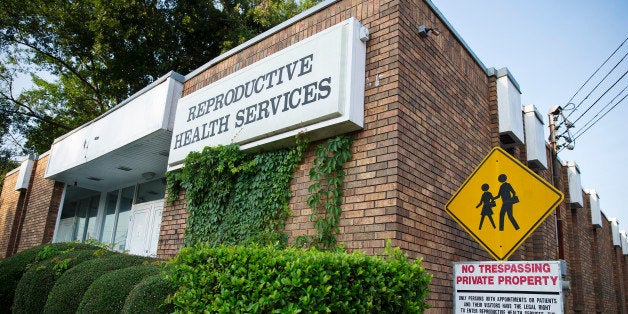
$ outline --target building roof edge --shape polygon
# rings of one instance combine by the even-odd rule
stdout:
[[[424,0],[437,15],[447,27],[456,38],[459,41],[472,57],[481,67],[486,74],[490,76],[488,69],[480,59],[461,36],[450,23],[431,0]]]

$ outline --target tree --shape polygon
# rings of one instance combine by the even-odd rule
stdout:
[[[172,70],[181,73],[187,73],[226,51],[313,5],[319,1],[271,0],[90,0],[73,1],[61,0],[5,0],[0,3],[0,79],[0,135],[2,148],[11,154],[32,152],[41,153],[47,151],[55,138],[93,119],[161,76]],[[33,86],[20,91],[15,84],[26,74],[30,74]],[[6,137],[13,132],[26,139],[21,144],[11,148]]]

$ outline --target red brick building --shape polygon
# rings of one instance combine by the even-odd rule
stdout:
[[[50,152],[34,161],[27,188],[16,190],[17,177],[28,171],[17,169],[7,175],[0,199],[0,258],[36,245],[56,240],[82,240],[92,237],[138,254],[172,257],[182,247],[187,214],[185,210],[185,190],[173,205],[164,205],[163,173],[178,166],[172,147],[195,141],[179,131],[181,112],[186,113],[187,122],[199,116],[203,106],[181,111],[182,106],[196,97],[257,68],[264,67],[275,56],[314,49],[312,60],[300,56],[303,77],[315,75],[320,68],[317,39],[339,40],[341,57],[351,65],[340,69],[339,79],[347,81],[348,107],[334,110],[353,113],[356,107],[362,112],[343,121],[332,131],[353,134],[352,158],[345,166],[344,200],[338,240],[349,249],[380,255],[388,238],[413,258],[422,258],[424,267],[434,275],[430,288],[431,312],[451,312],[453,262],[491,260],[490,256],[442,210],[446,203],[491,148],[499,145],[565,193],[566,199],[512,256],[509,260],[566,260],[571,290],[565,293],[565,313],[626,313],[627,241],[615,222],[601,214],[596,191],[583,191],[575,163],[552,163],[543,135],[543,117],[532,107],[521,107],[519,85],[507,69],[486,68],[430,1],[326,1],[213,60],[185,77],[170,73],[99,118],[56,141]],[[290,239],[315,232],[308,216],[308,173],[314,158],[314,148],[308,151],[293,180],[290,208],[294,215],[288,219],[285,231]],[[158,116],[145,118],[154,122],[117,136],[100,130],[148,105],[159,108]],[[261,140],[243,140],[244,147],[281,140],[274,135]],[[330,75],[329,92],[336,92],[336,76]],[[287,136],[298,132],[303,126],[288,126]],[[324,97],[325,86],[320,79],[317,86]],[[318,131],[318,120],[306,126]],[[358,78],[342,71],[361,73]]]

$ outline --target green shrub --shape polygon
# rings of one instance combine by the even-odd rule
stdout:
[[[155,260],[150,258],[131,255],[117,254],[108,257],[89,260],[69,270],[59,277],[49,294],[45,304],[44,313],[75,313],[79,306],[85,292],[93,282],[101,276],[111,271],[141,264],[144,262]]]
[[[115,253],[98,249],[96,250],[86,250],[70,251],[66,253],[55,256],[45,261],[33,264],[29,268],[24,274],[16,287],[13,308],[13,313],[42,313],[49,293],[53,287],[56,281],[64,272],[81,263],[87,260]]]
[[[180,287],[171,300],[180,312],[304,312],[398,312],[423,312],[427,307],[425,301],[431,276],[420,265],[420,261],[409,262],[399,249],[389,251],[388,258],[372,257],[359,252],[350,253],[326,252],[289,248],[283,250],[273,247],[210,247],[206,245],[198,245],[194,247],[185,248],[170,262],[167,278]]]
[[[0,313],[11,313],[11,308],[13,303],[15,288],[23,274],[26,271],[27,265],[34,262],[38,251],[42,247],[36,247],[23,252],[19,253],[1,261],[0,264]]]
[[[103,275],[93,282],[85,293],[77,311],[79,313],[117,313],[121,312],[126,298],[134,287],[146,277],[158,274],[162,271],[162,267],[155,265],[140,265],[112,271]]]
[[[54,243],[33,247],[0,261],[0,313],[10,313],[14,298],[15,293],[15,289],[22,276],[27,269],[27,266],[37,261],[42,261],[54,256],[70,250],[77,250],[94,249],[93,246],[77,243]]]
[[[175,292],[177,287],[170,281],[166,280],[162,274],[151,276],[146,278],[136,285],[127,297],[121,313],[135,314],[146,313],[146,314],[157,313],[170,313],[174,311],[174,306],[170,303],[165,302],[167,297]]]

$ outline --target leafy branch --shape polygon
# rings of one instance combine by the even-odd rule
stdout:
[[[0,81],[2,81],[2,88],[0,88],[0,111],[5,114],[12,115],[18,115],[36,119],[41,122],[50,124],[68,131],[73,128],[69,126],[54,120],[52,117],[39,114],[37,111],[27,104],[14,96],[13,83],[15,72],[7,69],[4,65],[0,67]]]
[[[32,44],[25,40],[19,40],[13,35],[9,35],[3,34],[3,39],[10,42],[30,48],[32,52],[33,52],[54,61],[52,62],[67,70],[83,83],[83,84],[94,92],[97,98],[97,102],[102,106],[102,96],[100,91],[98,87],[94,85],[85,77],[79,73],[79,71],[68,62],[57,56],[49,52],[48,52],[33,44]]]

